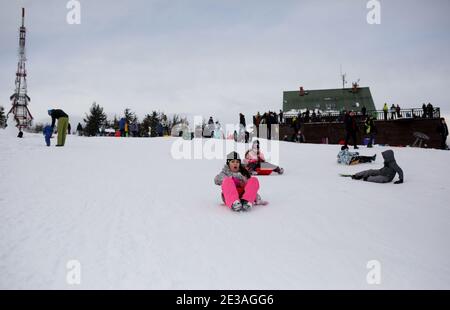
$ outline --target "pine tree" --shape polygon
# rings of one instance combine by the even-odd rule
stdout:
[[[119,120],[118,120],[116,115],[114,115],[113,124],[112,122],[112,127],[116,130],[120,129],[119,128]]]
[[[0,128],[4,128],[6,124],[6,118],[4,110],[4,107],[2,106],[0,106]]]
[[[144,137],[148,137],[150,136],[149,129],[151,122],[151,117],[148,113],[144,118],[141,124],[140,129],[140,136]]]
[[[103,112],[103,108],[94,102],[91,107],[90,110],[90,115],[86,114],[86,118],[83,119],[86,124],[84,131],[88,136],[96,136],[99,132],[101,127],[106,124],[107,119],[107,115]]]
[[[144,119],[140,127],[141,129],[141,135],[144,136],[156,137],[157,135],[157,128],[161,121],[160,117],[156,111],[154,111],[150,114],[147,114]],[[150,134],[148,131],[149,126],[150,128]]]
[[[124,112],[124,116],[128,124],[130,124],[134,122],[137,122],[137,118],[134,112],[130,112],[132,111],[128,108],[126,108]]]

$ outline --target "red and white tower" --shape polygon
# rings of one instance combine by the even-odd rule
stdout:
[[[26,56],[25,50],[26,36],[26,29],[24,21],[25,19],[25,10],[26,9],[22,8],[22,24],[20,28],[19,47],[19,57],[18,66],[16,74],[15,85],[15,93],[9,98],[12,102],[12,107],[8,113],[8,114],[12,113],[17,124],[19,130],[26,128],[30,126],[33,118],[28,108],[28,104],[31,99],[27,94],[27,87]]]

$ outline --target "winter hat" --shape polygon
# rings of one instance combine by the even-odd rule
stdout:
[[[349,149],[348,148],[348,146],[347,145],[343,145],[341,148],[341,150]]]
[[[49,109],[48,112],[49,115],[51,115],[52,111],[52,109]]]
[[[240,163],[241,161],[240,157],[238,153],[233,151],[234,152],[232,152],[227,155],[226,164],[228,165],[231,160],[238,160]]]

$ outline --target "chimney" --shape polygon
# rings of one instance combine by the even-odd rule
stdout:
[[[305,92],[303,86],[300,87],[299,96],[304,96],[305,94]]]

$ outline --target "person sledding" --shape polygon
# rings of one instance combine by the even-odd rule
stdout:
[[[360,156],[358,152],[350,152],[348,147],[347,145],[343,145],[340,152],[338,153],[337,158],[337,162],[340,164],[349,165],[353,165],[361,163],[369,163],[376,160],[376,154],[373,156]]]
[[[214,179],[214,183],[222,187],[222,198],[226,206],[227,206],[234,211],[246,211],[250,210],[255,202],[260,199],[258,195],[259,186],[259,182],[256,177],[252,177],[246,169],[241,165],[241,161],[238,153],[232,152],[227,155],[226,163],[222,170]]]
[[[252,174],[257,174],[262,169],[267,170],[271,170],[283,175],[284,169],[278,166],[272,164],[266,161],[264,155],[260,149],[260,144],[259,140],[255,140],[252,145],[252,148],[248,150],[245,154],[244,164],[246,169]]]
[[[384,167],[380,169],[376,170],[368,170],[360,172],[351,176],[352,179],[361,180],[378,183],[388,183],[392,181],[398,172],[399,178],[394,184],[400,184],[404,182],[404,178],[403,171],[398,165],[394,157],[394,152],[391,150],[387,150],[381,153],[384,159]]]

